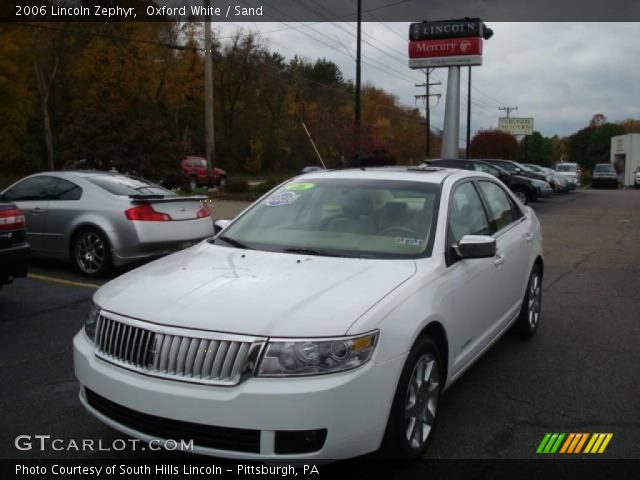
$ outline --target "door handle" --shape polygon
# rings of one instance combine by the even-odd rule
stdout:
[[[504,264],[505,256],[502,254],[496,254],[494,261],[494,265],[496,266],[500,266],[503,262]]]
[[[38,207],[36,207],[31,210],[31,213],[35,215],[40,215],[38,214],[42,213],[42,208]]]
[[[533,233],[530,232],[526,234],[525,239],[528,242],[526,243],[531,243],[533,239]]]

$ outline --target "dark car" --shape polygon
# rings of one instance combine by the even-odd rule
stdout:
[[[299,175],[304,174],[316,172],[323,170],[324,170],[322,167],[318,166],[305,166],[299,173]]]
[[[523,204],[527,204],[528,202],[537,200],[538,196],[538,190],[530,179],[522,176],[512,174],[498,166],[490,164],[484,161],[478,160],[454,159],[443,159],[439,160],[432,160],[427,162],[430,166],[463,169],[465,170],[478,171],[490,174],[501,180],[504,184],[508,186],[514,194]]]
[[[609,163],[603,163],[595,165],[592,176],[591,183],[592,188],[606,187],[609,188],[618,188],[618,176],[613,165]]]
[[[189,182],[192,189],[196,188],[203,185],[216,185],[223,189],[226,185],[227,181],[227,175],[225,170],[215,167],[211,169],[211,174],[207,174],[207,162],[205,158],[197,156],[187,156],[181,160],[179,164],[181,169],[189,178]]]
[[[26,276],[28,270],[27,263],[30,251],[30,247],[26,240],[25,227],[25,217],[22,211],[14,205],[10,203],[0,203],[0,288],[4,285],[12,282],[14,278]]]

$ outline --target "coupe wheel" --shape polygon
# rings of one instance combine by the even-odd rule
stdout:
[[[84,274],[91,277],[100,277],[107,273],[111,267],[111,259],[108,242],[105,236],[97,230],[93,229],[88,229],[82,231],[75,236],[72,247],[72,255],[75,266]]]
[[[432,339],[426,336],[419,338],[409,354],[398,385],[380,452],[382,456],[389,458],[417,459],[424,454],[430,441],[436,419],[437,411],[443,384],[442,365],[439,349]]]
[[[519,317],[514,327],[517,333],[523,338],[531,338],[536,332],[540,322],[541,317],[542,297],[542,275],[539,267],[535,265],[531,273],[522,305]]]

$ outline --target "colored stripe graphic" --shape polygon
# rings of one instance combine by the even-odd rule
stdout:
[[[578,454],[582,453],[593,454],[602,454],[606,449],[613,436],[612,433],[550,433],[546,433],[537,448],[536,453],[541,454]]]

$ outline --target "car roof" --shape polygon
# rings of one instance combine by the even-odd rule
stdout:
[[[474,172],[449,168],[445,168],[424,166],[395,166],[393,167],[367,167],[325,171],[308,173],[303,176],[305,180],[334,178],[337,179],[360,179],[402,181],[411,181],[435,184],[442,184],[446,178],[453,176],[457,178],[470,177],[478,176],[479,172]]]

